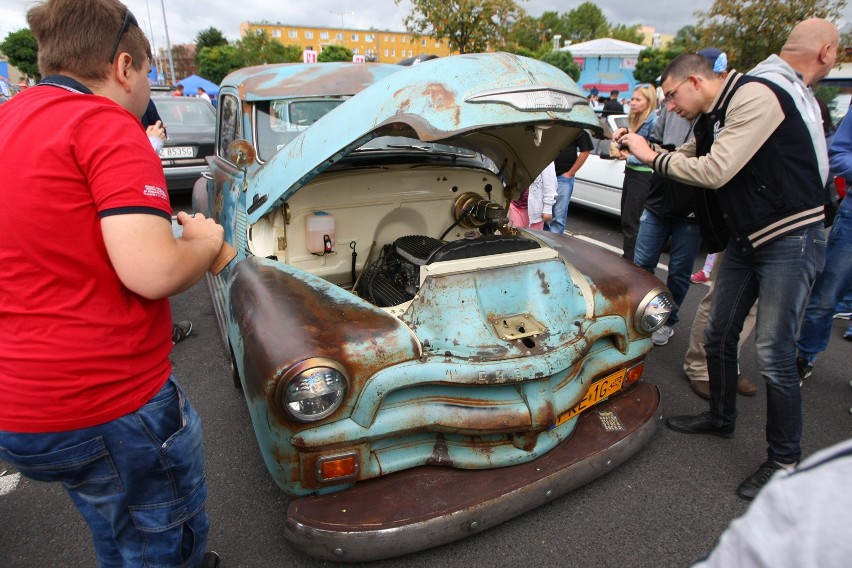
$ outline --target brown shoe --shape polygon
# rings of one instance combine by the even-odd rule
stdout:
[[[741,374],[738,377],[737,387],[737,391],[740,395],[747,396],[753,396],[757,394],[758,388],[755,386],[746,378]]]
[[[710,399],[709,381],[689,380],[689,383],[692,390],[699,396],[706,399]]]

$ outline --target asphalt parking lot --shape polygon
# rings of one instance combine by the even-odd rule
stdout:
[[[766,400],[763,387],[755,398],[738,397],[740,414],[734,439],[686,436],[662,427],[650,446],[625,465],[569,495],[471,538],[402,558],[369,564],[378,567],[490,566],[597,566],[664,567],[686,566],[710,550],[728,523],[746,510],[747,504],[735,495],[736,486],[762,462],[765,456],[764,425]],[[210,546],[222,555],[222,567],[318,567],[332,564],[310,559],[291,549],[281,535],[288,500],[266,474],[241,392],[233,386],[204,282],[173,299],[174,318],[194,321],[193,335],[175,347],[173,354],[174,370],[204,421],[211,522]],[[88,567],[96,565],[87,529],[61,488],[20,479],[11,489],[14,472],[0,463],[0,515],[0,566],[5,568]],[[804,389],[805,427],[803,445],[806,455],[849,437],[852,431],[849,355],[852,343],[840,339],[848,322],[836,320],[830,345]],[[707,404],[692,393],[682,375],[681,361],[687,345],[687,330],[704,287],[694,286],[681,311],[682,320],[669,344],[654,350],[648,358],[645,379],[660,386],[664,415],[701,412]],[[617,224],[612,219],[572,208],[568,226],[574,233],[615,245],[619,240]],[[757,380],[752,341],[741,356],[743,374]]]

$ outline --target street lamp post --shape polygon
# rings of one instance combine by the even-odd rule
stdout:
[[[167,48],[169,60],[170,68],[171,83],[173,86],[176,82],[173,59],[168,30],[166,14],[164,4],[164,0],[161,0],[161,5],[163,16],[165,32]]]
[[[335,14],[340,15],[341,19],[341,31],[343,31],[344,21],[344,15],[349,14],[354,15],[355,11],[346,10],[337,12],[339,11],[330,10],[331,13]]]

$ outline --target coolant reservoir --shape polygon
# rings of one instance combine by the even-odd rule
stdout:
[[[317,211],[307,217],[306,224],[306,240],[308,252],[315,254],[323,254],[332,252],[335,242],[335,220],[333,216],[323,211]]]

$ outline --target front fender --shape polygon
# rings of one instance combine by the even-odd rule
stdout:
[[[578,269],[596,292],[595,316],[616,315],[624,317],[626,322],[632,322],[641,302],[654,290],[668,290],[653,274],[639,268],[632,263],[600,247],[572,236],[560,235],[546,231],[526,231],[529,235],[541,241],[558,252],[561,257]],[[640,333],[630,326],[629,332],[634,338]]]
[[[381,369],[401,362],[419,358],[421,351],[419,343],[411,331],[396,318],[339,287],[306,272],[276,261],[252,257],[238,264],[229,283],[229,310],[245,384],[247,397],[266,396],[273,392],[278,375],[294,364],[312,357],[329,357],[344,366],[352,382],[352,391],[361,386],[365,380]]]

